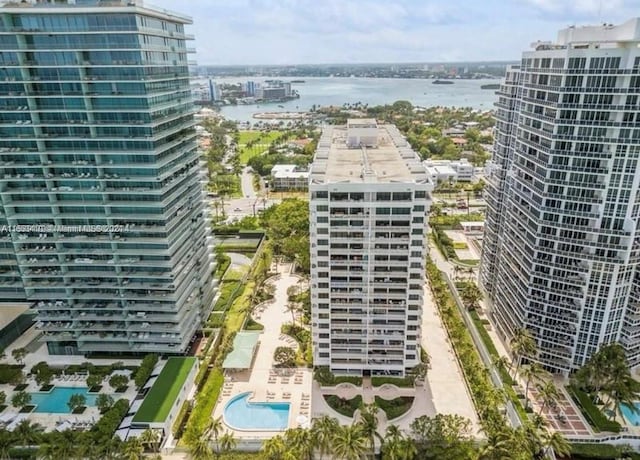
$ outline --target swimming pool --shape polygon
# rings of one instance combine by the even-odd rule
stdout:
[[[640,426],[640,402],[635,402],[634,405],[638,412],[634,412],[631,408],[624,404],[621,404],[620,407],[622,413],[627,421],[632,425],[636,426]]]
[[[290,409],[290,403],[286,402],[268,402],[252,403],[247,400],[251,393],[247,392],[234,397],[226,405],[224,409],[224,421],[231,428],[239,430],[252,430],[283,431],[287,429]]]
[[[81,394],[85,396],[86,400],[85,406],[95,406],[96,394],[88,392],[88,388],[84,387],[55,387],[50,393],[38,392],[30,393],[31,397],[31,404],[36,405],[34,412],[41,413],[69,413],[71,412],[67,404],[72,394]]]

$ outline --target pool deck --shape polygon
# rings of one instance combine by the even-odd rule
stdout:
[[[311,403],[312,369],[300,368],[287,370],[273,368],[273,357],[275,349],[279,346],[286,346],[297,348],[297,343],[293,338],[281,334],[281,325],[292,322],[291,313],[286,310],[287,300],[287,288],[299,283],[300,277],[290,274],[290,265],[279,264],[278,269],[280,275],[268,281],[275,286],[274,300],[259,305],[253,317],[264,326],[251,369],[240,372],[226,372],[223,389],[213,412],[213,418],[223,416],[224,408],[230,399],[242,393],[250,392],[249,402],[290,402],[289,427],[305,426],[306,422],[301,423],[297,421],[301,415],[311,419]],[[283,431],[247,430],[227,429],[240,439],[265,439],[281,433]]]
[[[2,417],[16,416],[20,415],[34,423],[42,425],[47,432],[55,430],[62,422],[67,421],[80,427],[89,428],[101,417],[99,410],[95,407],[88,406],[83,414],[59,413],[38,413],[34,412],[27,414],[19,414],[19,409],[15,408],[11,405],[11,399],[15,392],[13,385],[0,385],[0,389],[6,393],[8,407],[1,413]],[[108,377],[103,383],[101,393],[108,394],[112,396],[116,402],[120,398],[125,398],[131,401],[135,398],[136,393],[133,382],[130,383],[126,392],[122,393],[115,393],[107,383]],[[85,378],[73,380],[67,380],[59,378],[53,378],[52,385],[59,387],[71,387],[86,388]],[[24,391],[31,393],[38,392],[40,386],[31,378],[24,382],[29,385]]]

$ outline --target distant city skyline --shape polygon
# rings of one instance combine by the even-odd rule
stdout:
[[[537,40],[554,40],[558,30],[567,26],[622,22],[639,15],[640,0],[488,0],[484,2],[469,0],[448,1],[396,0],[328,0],[321,2],[306,0],[194,0],[180,3],[175,0],[145,0],[146,4],[180,12],[192,16],[195,24],[188,29],[196,38],[197,60],[199,65],[276,65],[341,63],[501,61],[517,60],[524,49]]]

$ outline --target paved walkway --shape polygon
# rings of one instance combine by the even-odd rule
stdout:
[[[424,292],[425,303],[423,308],[422,325],[422,345],[430,356],[431,368],[427,375],[427,380],[431,398],[435,407],[435,412],[446,414],[455,414],[465,417],[471,421],[474,432],[479,432],[480,428],[477,414],[462,373],[437,310],[430,288],[426,286]]]
[[[291,321],[291,313],[286,310],[287,300],[287,288],[298,283],[299,277],[289,274],[290,265],[280,265],[279,270],[281,274],[276,278],[269,281],[275,285],[274,300],[263,304],[256,309],[254,319],[265,326],[260,336],[257,350],[251,370],[227,375],[223,391],[214,410],[213,417],[223,416],[224,407],[231,398],[245,392],[251,392],[250,402],[266,401],[281,402],[290,402],[289,427],[304,425],[299,416],[303,415],[309,419],[311,415],[311,399],[312,373],[310,369],[298,368],[292,371],[290,375],[286,375],[273,367],[273,357],[275,349],[279,346],[297,347],[297,342],[290,337],[281,334],[281,325]],[[279,432],[267,431],[245,431],[231,430],[236,437],[253,439],[271,437]]]

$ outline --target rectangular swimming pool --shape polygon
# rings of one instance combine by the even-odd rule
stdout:
[[[34,412],[41,413],[70,413],[71,411],[67,404],[70,398],[74,394],[82,394],[86,399],[85,406],[95,406],[95,402],[97,394],[88,392],[88,388],[84,387],[56,387],[49,392],[38,392],[30,393],[31,397],[31,404],[36,405]]]

